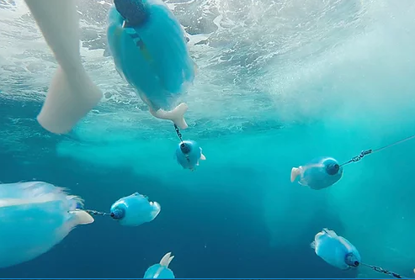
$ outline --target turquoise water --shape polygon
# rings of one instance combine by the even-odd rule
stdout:
[[[1,277],[142,277],[147,267],[158,262],[170,250],[175,257],[170,266],[177,277],[388,277],[363,267],[356,270],[339,271],[320,260],[310,247],[316,233],[326,226],[345,237],[359,249],[363,261],[411,277],[415,263],[413,235],[415,218],[414,190],[412,181],[415,141],[409,141],[366,157],[360,162],[346,166],[341,180],[328,189],[317,191],[289,182],[291,168],[301,165],[318,156],[331,156],[343,163],[366,149],[375,149],[414,134],[415,86],[413,75],[415,71],[413,2],[363,1],[351,11],[340,1],[326,1],[323,8],[311,1],[295,10],[297,1],[284,1],[280,23],[287,28],[272,30],[277,21],[270,18],[277,1],[259,1],[258,5],[243,3],[250,12],[242,25],[234,14],[238,5],[232,1],[219,1],[216,7],[223,17],[222,28],[208,38],[209,46],[191,45],[192,54],[200,67],[197,80],[186,98],[190,107],[187,117],[190,129],[183,131],[184,138],[197,140],[207,158],[194,173],[183,170],[174,160],[174,151],[178,142],[174,129],[169,123],[155,120],[115,72],[109,59],[103,56],[105,46],[92,47],[88,37],[104,20],[100,10],[92,17],[90,8],[81,1],[86,22],[83,52],[91,72],[105,92],[106,100],[67,136],[56,136],[43,131],[35,119],[43,100],[39,92],[44,92],[55,66],[36,33],[10,34],[14,29],[20,30],[27,19],[21,9],[22,1],[16,1],[16,9],[2,9],[2,15],[20,14],[16,25],[1,29],[6,47],[15,46],[9,55],[1,51],[0,106],[0,181],[6,183],[37,179],[65,187],[84,198],[87,208],[106,212],[118,198],[138,191],[161,203],[161,214],[152,222],[136,228],[126,228],[105,217],[97,217],[94,224],[77,228],[51,251],[30,262],[0,270]],[[193,37],[211,32],[209,23],[191,25],[178,7],[176,12],[184,25],[193,26]],[[187,9],[202,10],[207,4],[202,2],[197,8],[188,3]],[[306,31],[295,29],[303,17]],[[37,40],[30,49],[27,43],[31,38]],[[2,24],[11,20],[1,16]]]

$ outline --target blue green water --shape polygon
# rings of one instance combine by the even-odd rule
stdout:
[[[410,121],[406,123],[401,120],[400,127],[373,123],[363,129],[364,121],[356,128],[344,128],[323,121],[291,128],[249,132],[237,135],[203,137],[199,141],[203,146],[208,159],[194,172],[187,172],[176,166],[171,153],[177,141],[159,139],[154,141],[135,139],[133,149],[131,143],[120,141],[109,144],[103,140],[93,144],[67,140],[67,136],[51,136],[46,140],[38,136],[45,133],[39,128],[32,128],[31,136],[20,140],[22,144],[30,146],[30,151],[12,151],[2,143],[2,182],[15,182],[34,178],[68,188],[85,199],[87,208],[107,211],[112,203],[120,197],[138,191],[159,202],[163,211],[154,221],[136,228],[125,228],[104,217],[97,217],[94,224],[77,228],[61,243],[49,252],[32,261],[2,270],[2,277],[142,277],[146,268],[159,260],[169,250],[176,256],[171,266],[177,277],[356,277],[357,271],[339,271],[320,260],[308,246],[322,226],[335,229],[338,234],[347,236],[360,250],[364,261],[377,264],[410,275],[412,268],[410,252],[405,253],[406,246],[411,246],[411,223],[413,209],[411,183],[411,159],[415,151],[413,143],[409,142],[367,157],[359,163],[346,167],[344,178],[330,189],[317,192],[289,182],[290,168],[316,155],[325,154],[346,160],[364,148],[373,147],[405,137],[412,129]],[[37,123],[29,117],[39,109],[40,104],[29,103],[17,114],[22,117],[19,127],[13,126],[16,134]],[[1,121],[9,126],[19,104],[4,102],[2,107],[7,109]],[[116,168],[110,161],[124,156],[125,150],[135,153],[130,159],[137,158],[136,164],[118,162]],[[81,159],[68,157],[67,148],[82,155]],[[389,130],[390,134],[378,137],[384,130]],[[99,154],[101,163],[93,157]],[[141,145],[152,148],[140,149]]]

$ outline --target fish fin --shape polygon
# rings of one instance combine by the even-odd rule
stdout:
[[[338,236],[335,232],[335,231],[327,229],[328,228],[323,228],[323,232],[324,232],[329,236],[333,238],[337,238]]]
[[[310,247],[314,250],[316,249],[316,241],[314,241],[310,243]]]
[[[153,220],[157,217],[161,210],[161,207],[159,203],[155,201],[151,201],[150,203],[149,201],[150,206],[154,207],[153,208],[152,212],[151,210],[151,215]]]
[[[187,104],[185,103],[180,103],[177,107],[170,111],[167,111],[160,109],[155,112],[151,110],[150,111],[152,114],[154,116],[161,119],[167,119],[172,121],[181,129],[186,129],[188,126],[184,118],[184,115],[188,108]]]
[[[160,263],[161,267],[162,266],[168,267],[171,261],[173,260],[174,256],[171,256],[171,252],[170,252],[166,254],[165,254],[161,260]]]
[[[80,53],[80,40],[79,19],[74,0],[61,1],[39,0],[25,0],[28,7],[42,33],[45,40],[52,51],[59,65],[50,85],[47,96],[40,113],[37,118],[40,125],[50,132],[58,134],[65,133],[71,130],[73,126],[93,108],[102,99],[102,93],[90,79],[82,65]]]
[[[203,153],[201,153],[200,160],[206,160],[206,158]]]
[[[301,178],[298,182],[299,185],[303,186],[308,187],[307,182],[303,179],[305,178]]]
[[[77,211],[69,211],[69,213],[73,214],[75,217],[77,224],[81,224],[82,225],[86,224],[90,224],[94,222],[94,218],[88,213],[85,211],[79,210],[75,210]]]
[[[319,232],[316,234],[314,239],[315,241],[320,239],[321,237],[321,236],[325,235],[325,233],[321,231],[322,232]]]
[[[298,177],[301,173],[301,167],[297,168],[293,167],[291,171],[291,182],[294,182],[297,176]]]

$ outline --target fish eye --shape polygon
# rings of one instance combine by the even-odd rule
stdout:
[[[182,153],[187,154],[191,151],[191,150],[190,146],[185,144],[186,143],[182,143],[180,144],[180,148],[182,152]]]
[[[345,262],[346,264],[353,267],[357,267],[361,264],[360,263],[357,259],[355,255],[353,253],[349,253],[346,255]]]
[[[110,215],[113,219],[118,220],[123,219],[125,215],[125,211],[124,210],[120,208],[117,208],[112,211],[111,211]]]
[[[340,168],[339,164],[335,163],[337,164],[329,164],[326,168],[326,170],[329,175],[333,175],[337,174]]]

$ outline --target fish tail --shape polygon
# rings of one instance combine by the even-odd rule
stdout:
[[[174,256],[171,256],[171,252],[170,252],[166,254],[165,254],[161,260],[160,263],[161,266],[168,267],[171,261],[173,260]]]
[[[94,219],[90,214],[83,210],[73,210],[68,212],[73,215],[73,216],[72,220],[75,226],[78,225],[83,225],[90,224],[94,222]]]
[[[316,249],[316,241],[314,241],[310,243],[310,247],[314,250]]]
[[[297,177],[301,174],[301,168],[299,168],[293,167],[291,171],[291,182],[294,182]]]
[[[161,109],[160,109],[155,112],[150,110],[150,111],[153,115],[154,116],[160,119],[165,119],[170,120],[175,124],[181,129],[186,129],[188,126],[184,118],[184,115],[188,108],[187,104],[185,103],[180,103],[177,107],[170,111],[165,111]]]

